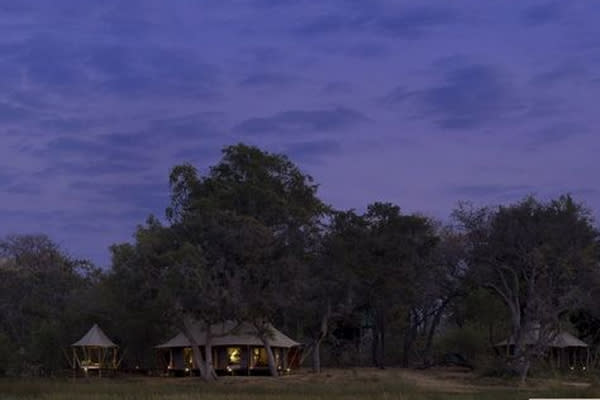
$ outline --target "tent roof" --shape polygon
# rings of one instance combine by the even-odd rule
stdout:
[[[245,346],[263,346],[262,342],[258,336],[256,328],[249,323],[245,322],[238,324],[233,321],[225,321],[227,322],[211,325],[211,332],[212,337],[211,346],[234,346],[238,345]],[[272,336],[270,339],[271,346],[288,348],[300,345],[301,344],[293,340],[272,326],[269,326],[272,332]],[[168,341],[155,347],[158,348],[190,347],[190,343],[182,333],[180,333]],[[199,346],[204,346],[206,343],[206,335],[200,323],[195,323],[192,327],[192,334]]]
[[[553,338],[548,345],[548,347],[562,348],[571,347],[588,347],[588,345],[584,342],[568,332],[562,331]],[[528,345],[532,345],[536,343],[539,335],[537,330],[527,335],[524,339],[524,344]],[[494,346],[503,346],[515,344],[512,337],[499,342]]]
[[[90,330],[78,341],[72,344],[72,346],[77,347],[84,347],[88,346],[93,347],[103,347],[105,348],[118,347],[115,343],[110,340],[97,324],[94,324]]]

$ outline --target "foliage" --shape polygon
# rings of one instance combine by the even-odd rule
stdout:
[[[515,359],[524,380],[532,358],[539,354],[555,332],[560,328],[560,319],[583,303],[584,294],[579,283],[597,271],[599,249],[598,234],[592,223],[589,211],[568,196],[563,196],[558,199],[545,203],[530,197],[516,204],[495,209],[485,208],[477,209],[464,207],[456,211],[455,216],[462,225],[469,240],[470,249],[469,260],[471,273],[481,285],[490,289],[502,300],[510,312],[512,335],[515,345]],[[535,346],[526,346],[523,339],[534,331],[539,333]]]
[[[0,324],[0,330],[12,345],[12,365],[6,364],[13,371],[26,374],[47,374],[63,368],[65,364],[61,348],[69,344],[72,338],[67,331],[79,325],[80,311],[79,293],[94,284],[95,269],[86,261],[73,259],[63,252],[57,245],[44,235],[23,235],[21,236],[9,236],[0,241]]]
[[[147,367],[155,366],[155,355],[149,350],[171,333],[171,327],[168,323],[168,316],[172,308],[161,289],[162,284],[156,270],[152,267],[149,241],[151,236],[148,231],[157,230],[154,219],[149,219],[147,231],[140,227],[137,233],[139,249],[130,244],[113,245],[111,249],[112,255],[112,269],[104,276],[97,289],[95,299],[98,306],[93,312],[96,320],[108,332],[114,332],[112,338],[122,345],[124,368]]]
[[[461,327],[455,326],[450,328],[441,334],[436,343],[436,349],[442,360],[448,354],[456,353],[465,358],[468,363],[474,366],[478,366],[481,362],[485,362],[493,355],[488,341],[487,332],[482,331],[476,324],[466,324]]]
[[[7,335],[0,331],[0,359],[3,361],[0,365],[0,377],[11,374],[10,368],[15,364],[15,347]]]
[[[511,335],[519,341],[533,325],[549,333],[570,320],[578,331],[598,346],[600,282],[598,233],[588,210],[568,196],[545,202],[529,197],[510,205],[478,208],[464,204],[454,212],[456,226],[446,226],[424,215],[403,213],[397,204],[381,202],[370,203],[364,213],[330,208],[318,197],[318,185],[285,155],[270,153],[253,146],[238,144],[224,148],[222,158],[203,175],[191,164],[176,165],[170,172],[171,199],[165,210],[166,221],[150,215],[136,230],[132,242],[112,245],[112,268],[102,272],[86,261],[72,258],[45,235],[9,236],[0,241],[0,355],[5,373],[53,374],[65,366],[62,349],[72,343],[96,321],[125,351],[124,367],[154,367],[154,356],[149,349],[179,330],[189,333],[190,320],[209,326],[228,319],[253,323],[267,349],[272,325],[306,342],[305,357],[312,352],[314,371],[321,370],[321,351],[329,363],[347,364],[433,366],[445,352],[458,352],[476,360],[478,354],[491,354],[494,343]],[[516,357],[507,361],[526,367],[549,336],[543,334],[535,352],[522,346]],[[206,377],[213,376],[210,352],[204,361]]]

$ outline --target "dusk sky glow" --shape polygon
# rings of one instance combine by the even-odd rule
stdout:
[[[173,165],[189,160],[202,172],[219,159],[222,146],[243,142],[286,154],[320,184],[320,198],[337,208],[362,210],[372,201],[396,202],[404,212],[420,212],[446,221],[459,200],[470,200],[480,205],[513,202],[530,193],[546,199],[568,191],[600,215],[599,160],[600,148],[598,99],[600,95],[600,1],[561,1],[225,0],[153,1],[14,0],[0,2],[0,155],[1,233],[47,233],[72,255],[90,258],[101,266],[109,265],[108,245],[128,240],[150,212],[162,217],[168,202],[168,172]]]

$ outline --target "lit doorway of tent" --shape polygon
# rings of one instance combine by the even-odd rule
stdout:
[[[243,368],[242,347],[227,347],[226,350],[227,358],[227,362],[226,371],[232,375]]]

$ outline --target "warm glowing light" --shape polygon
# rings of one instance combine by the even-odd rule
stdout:
[[[239,364],[241,361],[241,349],[239,348],[229,348],[228,350],[228,354],[229,362],[233,364]]]

